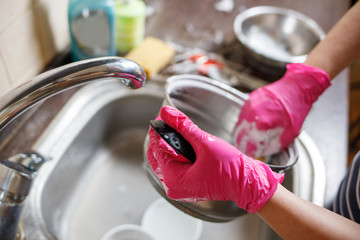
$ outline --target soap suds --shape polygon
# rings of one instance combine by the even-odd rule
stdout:
[[[241,151],[246,154],[248,154],[254,157],[265,156],[278,152],[279,152],[282,146],[280,139],[282,133],[284,129],[280,127],[272,129],[266,130],[267,131],[259,130],[256,126],[256,122],[249,122],[244,119],[237,127],[234,132],[234,138],[236,143],[236,147]],[[254,149],[249,149],[249,146],[255,146]]]

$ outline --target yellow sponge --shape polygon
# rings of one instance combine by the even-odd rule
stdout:
[[[144,70],[146,74],[148,79],[150,79],[168,64],[175,54],[175,50],[161,40],[156,38],[150,37],[146,37],[143,42],[143,43],[131,50],[125,57],[138,63]]]

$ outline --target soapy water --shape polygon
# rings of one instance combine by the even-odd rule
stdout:
[[[265,131],[263,130],[259,130],[256,126],[256,122],[250,122],[243,120],[236,128],[233,135],[236,143],[236,147],[241,151],[246,154],[253,157],[260,157],[267,156],[280,151],[282,146],[280,139],[281,135],[283,132],[284,128],[280,127],[271,129]]]

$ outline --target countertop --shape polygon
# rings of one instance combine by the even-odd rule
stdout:
[[[265,5],[279,6],[296,10],[312,18],[327,32],[336,23],[349,7],[349,2],[334,0],[320,0],[316,1],[308,0],[297,1],[279,0],[248,0],[234,1],[234,6],[231,12],[218,11],[215,7],[217,0],[205,0],[201,1],[185,0],[146,0],[145,2],[154,12],[147,18],[146,27],[146,35],[156,37],[165,41],[172,42],[190,48],[200,48],[207,51],[217,52],[229,46],[238,44],[232,29],[233,20],[240,11],[254,6]],[[347,157],[348,121],[348,72],[346,69],[332,81],[332,85],[319,99],[314,105],[304,125],[303,129],[312,137],[320,151],[325,163],[327,175],[326,203],[330,203],[346,169]],[[27,149],[64,104],[77,89],[74,89],[54,96],[25,114],[17,121],[5,129],[0,137],[0,157],[4,158]],[[55,59],[52,65],[68,61],[66,54]],[[243,61],[235,52],[228,56],[235,61]],[[267,80],[272,81],[276,80],[277,76],[264,76]]]

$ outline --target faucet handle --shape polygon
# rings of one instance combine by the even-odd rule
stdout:
[[[43,156],[33,151],[23,152],[24,153],[17,154],[7,159],[0,161],[0,188],[1,194],[0,201],[15,203],[21,203],[26,197],[29,193],[33,178],[33,174],[37,171],[46,160]]]
[[[22,165],[24,167],[29,171],[33,173],[37,171],[48,159],[45,158],[45,157],[38,153],[34,151],[26,151],[24,152],[19,154],[13,155],[15,156],[10,157],[8,161]]]

